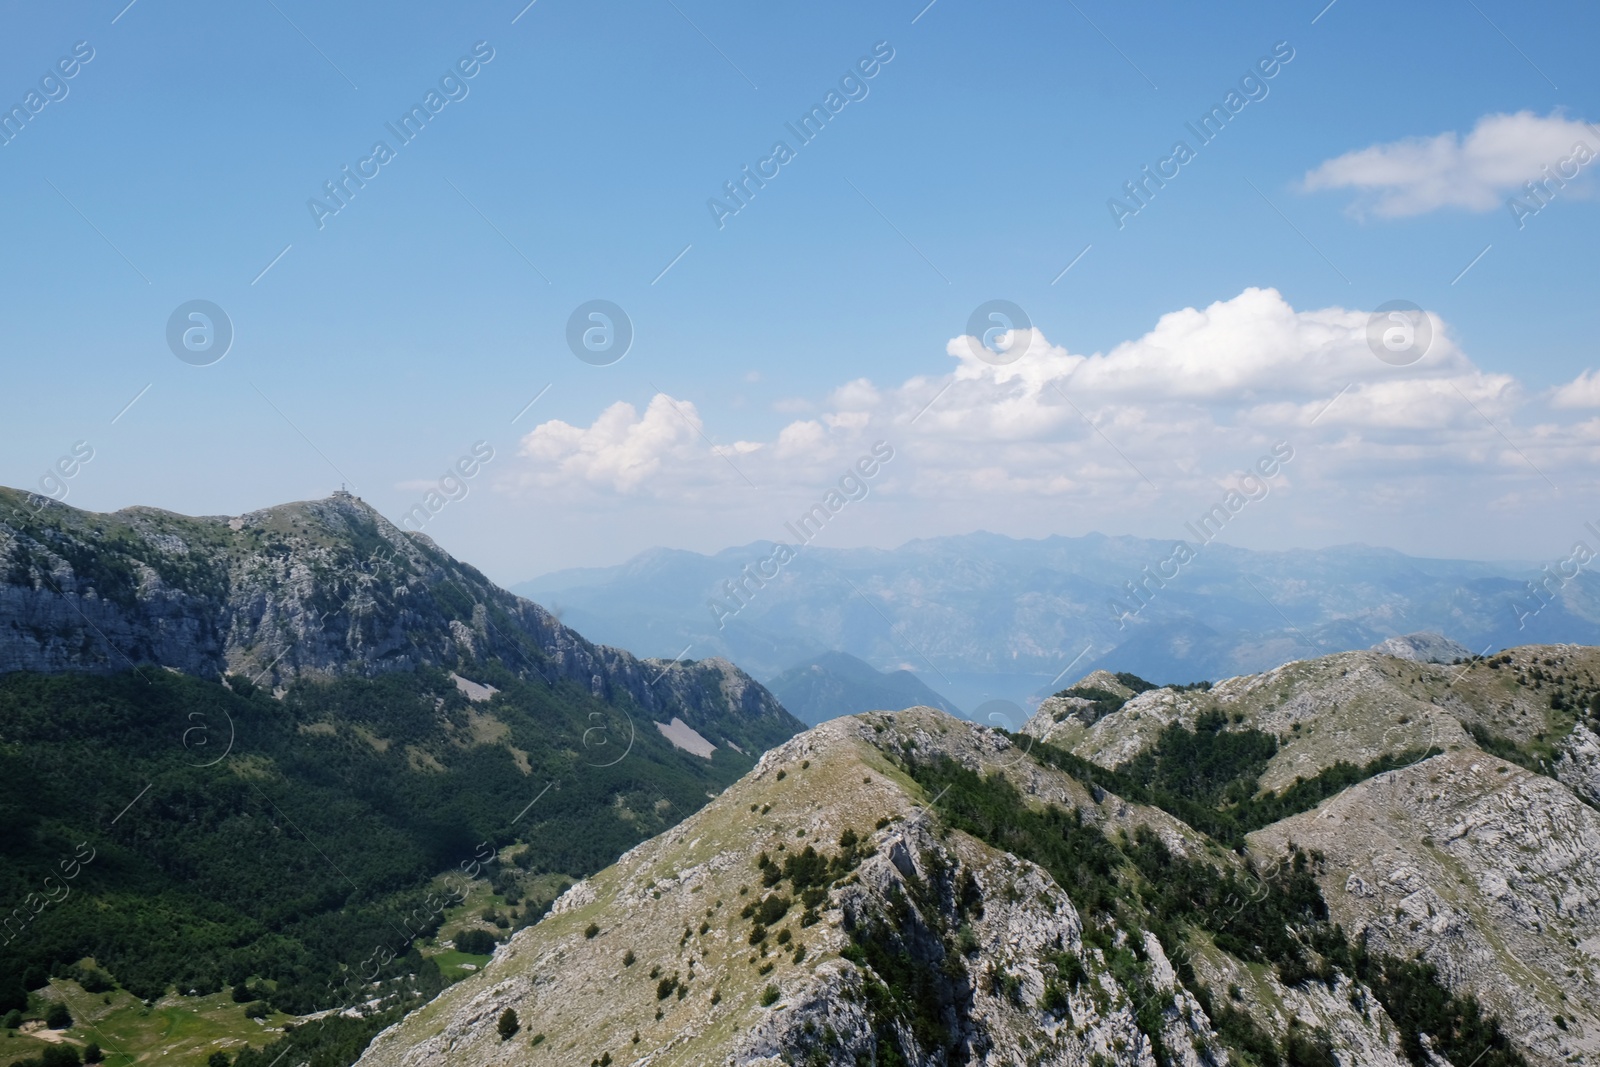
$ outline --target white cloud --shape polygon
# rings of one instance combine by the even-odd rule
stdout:
[[[1216,302],[1203,309],[1188,308],[1163,315],[1148,334],[1086,359],[1071,377],[1075,388],[1128,396],[1222,400],[1274,394],[1300,394],[1338,388],[1354,379],[1389,379],[1394,369],[1374,358],[1365,338],[1370,312],[1335,308],[1296,312],[1275,289],[1250,288],[1231,300]],[[1437,318],[1433,318],[1431,346],[1411,373],[1428,374],[1464,367],[1465,361]]]
[[[547,486],[576,481],[624,492],[637,491],[660,474],[666,461],[686,459],[699,439],[701,421],[694,405],[657,393],[641,417],[631,403],[617,402],[606,408],[589,428],[577,427],[556,419],[539,425],[522,439],[518,455],[533,461],[528,467],[536,483]]]
[[[867,409],[877,406],[881,400],[881,396],[871,381],[865,378],[857,378],[835,389],[828,398],[828,403],[835,408],[843,410],[856,410]]]
[[[984,361],[969,338],[955,337],[945,348],[955,365],[894,384],[855,379],[832,389],[809,417],[776,419],[760,440],[714,449],[703,437],[695,406],[658,395],[641,416],[628,404],[611,405],[587,428],[547,422],[523,439],[526,482],[570,492],[652,496],[666,505],[744,508],[759,532],[761,517],[784,512],[785,495],[812,495],[878,440],[892,442],[897,457],[873,489],[875,516],[901,507],[932,522],[986,524],[1010,514],[1032,517],[1041,509],[1091,528],[1124,527],[1142,512],[1161,520],[1186,500],[1206,497],[1279,441],[1292,441],[1299,457],[1283,492],[1320,509],[1314,529],[1339,529],[1356,510],[1395,500],[1426,509],[1420,501],[1506,498],[1508,492],[1543,493],[1545,486],[1530,469],[1573,472],[1600,459],[1600,420],[1576,424],[1559,416],[1560,407],[1600,407],[1600,374],[1586,374],[1549,394],[1533,394],[1512,375],[1483,370],[1462,351],[1447,322],[1430,314],[1431,347],[1407,367],[1377,359],[1368,342],[1369,311],[1336,307],[1296,310],[1276,290],[1251,288],[1227,300],[1162,315],[1147,332],[1101,353],[1074,353],[1034,329],[1025,358],[1003,366]]]
[[[1585,370],[1573,381],[1556,388],[1552,393],[1550,402],[1552,407],[1560,409],[1589,408],[1600,407],[1600,375],[1591,370]]]
[[[821,423],[814,420],[806,420],[792,423],[784,427],[779,433],[776,445],[776,455],[781,459],[789,459],[806,455],[821,447],[826,439],[827,434]]]
[[[1304,185],[1307,190],[1352,189],[1361,194],[1355,207],[1386,217],[1413,216],[1449,206],[1482,213],[1503,206],[1511,196],[1522,196],[1524,183],[1555,177],[1548,188],[1553,194],[1563,183],[1585,179],[1582,169],[1600,149],[1600,133],[1584,122],[1566,118],[1557,113],[1542,117],[1524,112],[1484,115],[1464,138],[1455,132],[1377,144],[1326,161],[1305,176]]]

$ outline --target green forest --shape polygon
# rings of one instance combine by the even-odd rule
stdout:
[[[12,673],[0,677],[0,1011],[26,1006],[26,994],[90,956],[122,987],[141,998],[242,987],[280,1011],[301,1014],[345,1003],[356,984],[420,972],[411,942],[436,930],[452,897],[431,887],[442,873],[492,879],[500,850],[517,843],[515,872],[581,878],[691,813],[752,766],[753,758],[719,747],[710,761],[671,748],[645,716],[597,700],[574,685],[523,681],[497,664],[475,665],[472,676],[501,690],[490,702],[471,705],[444,671],[395,672],[372,679],[297,682],[277,698],[240,679],[214,683],[151,667],[106,676]],[[518,924],[535,921],[549,901],[529,901]]]
[[[1086,785],[1101,788],[1131,801],[1157,806],[1230,847],[1242,850],[1246,833],[1307,810],[1353,784],[1440,753],[1440,749],[1412,750],[1384,756],[1359,766],[1341,760],[1310,778],[1299,778],[1282,793],[1259,793],[1258,780],[1279,748],[1276,737],[1266,732],[1230,723],[1221,712],[1213,710],[1200,714],[1192,730],[1174,722],[1163,729],[1154,745],[1114,771],[1053,745],[1024,735],[1011,735],[1014,742],[1041,762],[1064,771]]]

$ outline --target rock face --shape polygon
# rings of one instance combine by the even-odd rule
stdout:
[[[1111,672],[1096,669],[1069,688],[1044,699],[1035,713],[1021,730],[1041,739],[1056,740],[1064,730],[1068,735],[1074,735],[1098,721],[1108,713],[1108,706],[1121,706],[1137,694]]]
[[[1587,1062],[1600,1050],[1600,814],[1559,783],[1469,747],[1354,786],[1314,811],[1288,819],[1254,835],[1251,844],[1267,855],[1291,842],[1322,851],[1330,860],[1323,891],[1338,922],[1373,945],[1403,958],[1417,954],[1440,969],[1453,988],[1467,990],[1518,1033],[1538,1062]]]
[[[1395,1067],[1470,1067],[1469,1061],[1554,1067],[1600,1056],[1600,815],[1590,803],[1600,777],[1600,744],[1587,717],[1600,700],[1600,649],[1538,645],[1451,667],[1368,652],[1340,654],[1195,691],[1148,690],[1067,738],[1081,757],[1114,768],[1150,747],[1164,726],[1208,721],[1281,738],[1258,784],[1271,792],[1341,760],[1432,750],[1251,833],[1241,852],[1229,851],[1172,815],[1063,773],[1070,756],[1030,732],[1018,738],[926,708],[833,719],[783,744],[707,808],[569,891],[546,920],[518,934],[483,970],[373,1040],[363,1067],[532,1063],[849,1067],[858,1063],[1214,1066],[1258,1062],[1265,1041],[1282,1062]],[[1261,911],[1266,887],[1295,856],[1327,914],[1294,936],[1311,950],[1298,974],[1286,959],[1251,958],[1250,939],[1224,939],[1234,917]],[[1025,811],[1059,812],[1122,851],[1106,877],[1121,893],[1108,912],[1102,888],[1005,849]],[[962,768],[1012,791],[1019,806],[984,838],[956,827],[975,801],[920,786],[927,766]],[[1126,865],[1138,849],[1157,849],[1183,900],[1204,890],[1194,871],[1241,886],[1211,911],[1174,926],[1155,905],[1163,880],[1126,883]],[[1503,1033],[1492,1053],[1440,1055],[1445,1039],[1423,1028],[1442,1018],[1415,1007],[1434,995],[1462,998],[1452,1012],[1483,1012]],[[1421,966],[1434,993],[1387,994],[1327,953],[1329,931],[1392,968]],[[491,1024],[509,1006],[526,1035],[504,1043]],[[828,868],[820,882],[795,878],[808,862]]]
[[[1397,658],[1430,663],[1451,663],[1468,659],[1473,655],[1472,650],[1440,634],[1423,632],[1389,638],[1371,647],[1372,651]]]
[[[1134,690],[1126,685],[1112,673],[1103,669],[1093,671],[1074,684],[1071,688],[1077,690],[1095,690],[1111,694],[1125,700],[1135,695]]]
[[[740,724],[716,732],[746,749],[758,750],[802,728],[759,684],[724,660],[683,661],[641,660],[619,649],[592,644],[538,605],[501,590],[473,568],[455,560],[423,535],[404,532],[344,491],[323,500],[278,506],[237,517],[190,517],[139,507],[104,516],[50,503],[37,511],[24,494],[0,488],[0,671],[111,671],[162,665],[207,678],[234,673],[271,687],[298,676],[361,674],[494,659],[522,676],[575,684],[603,699],[630,703],[662,722],[677,714],[701,731],[715,719]]]
[[[516,1011],[525,1033],[545,1035],[530,1062],[583,1063],[608,1055],[616,1063],[774,1067],[790,1063],[845,1064],[869,1062],[878,1044],[869,989],[886,977],[849,958],[851,932],[900,916],[887,936],[910,968],[929,977],[920,991],[950,1036],[952,1053],[927,1047],[907,1033],[908,1063],[1078,1063],[1151,1064],[1149,1040],[1136,1025],[1129,995],[1105,972],[1052,1012],[1041,1007],[1055,954],[1093,957],[1071,898],[1042,869],[966,836],[938,834],[914,790],[904,788],[865,717],[828,722],[769,752],[751,774],[681,826],[625,855],[618,864],[570,890],[542,923],[518,934],[482,971],[376,1038],[360,1062],[368,1067],[527,1062],[525,1047],[506,1048],[491,1024],[507,1006]],[[788,889],[765,887],[760,857],[793,855],[810,842],[822,853],[837,853],[846,830],[858,835],[864,859],[819,903],[809,924],[799,900],[770,925],[771,942],[753,948],[744,906]],[[1001,736],[928,708],[893,716],[894,732],[988,769],[1026,766],[1047,792],[1095,806],[1080,786],[1030,763]],[[1160,994],[1169,1041],[1193,1067],[1206,1063],[1192,1048],[1214,1040],[1203,1012],[1170,975]],[[1180,834],[1160,812],[1123,812],[1132,823],[1157,822]],[[771,806],[752,816],[757,799]],[[1164,962],[1158,941],[1147,948]]]
[[[1068,892],[1038,865],[941,826],[937,811],[887,755],[909,749],[1005,778],[1037,802],[1061,806],[1110,834],[1151,829],[1178,855],[1205,856],[1207,841],[1165,813],[1091,791],[1035,760],[996,731],[921,708],[829,721],[769,752],[755,770],[697,815],[569,891],[545,920],[515,937],[482,971],[374,1039],[361,1067],[420,1067],[424,1064],[591,1063],[749,1067],[883,1063],[891,1040],[905,1063],[1156,1066],[1153,1029],[1169,1063],[1198,1067],[1234,1062],[1194,992],[1179,978],[1161,938],[1131,926],[1100,932],[1120,946],[1138,944],[1146,975],[1136,983],[1085,937],[1085,919]],[[1267,1031],[1315,1030],[1352,1063],[1399,1067],[1407,1063],[1380,1008],[1355,1009],[1350,989],[1291,988],[1214,950],[1200,962],[1208,982],[1245,984]],[[853,836],[860,859],[804,915],[798,898],[774,918],[759,911],[772,896],[797,897],[773,869],[810,843],[824,856],[840,853]],[[508,1007],[538,1043],[502,1042],[491,1024]],[[923,1021],[884,1025],[883,1006],[891,996],[909,996]],[[1081,962],[1082,981],[1062,985],[1060,960]],[[930,1030],[948,1039],[938,1048],[923,1040]],[[878,944],[878,956],[854,946]]]

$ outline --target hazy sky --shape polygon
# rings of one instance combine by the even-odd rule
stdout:
[[[9,6],[0,40],[0,187],[8,204],[0,324],[5,368],[0,480],[101,511],[139,503],[219,515],[327,493],[343,481],[397,522],[461,459],[471,471],[423,530],[505,583],[568,565],[613,563],[654,544],[707,550],[779,536],[881,440],[893,451],[822,535],[839,546],[983,529],[1023,536],[1091,531],[1175,538],[1277,444],[1293,451],[1225,536],[1258,548],[1361,541],[1435,555],[1560,559],[1600,510],[1594,154],[1600,153],[1594,7],[1477,0],[1429,5],[1006,3],[735,5],[692,0],[443,4],[115,2]],[[975,312],[994,299],[1022,310],[1029,330],[964,341]],[[596,299],[621,308],[627,322],[584,317]],[[1392,320],[1372,313],[1393,300],[1426,310]]]

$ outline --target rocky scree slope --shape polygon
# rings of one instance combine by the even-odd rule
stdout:
[[[274,688],[297,676],[370,675],[424,665],[457,666],[494,659],[522,677],[573,682],[602,700],[628,702],[663,722],[677,715],[715,742],[727,741],[756,752],[802,728],[765,689],[727,661],[641,660],[619,649],[592,644],[541,607],[498,588],[474,568],[455,560],[423,535],[402,531],[356,497],[342,491],[322,500],[282,505],[236,517],[190,517],[144,507],[97,515],[52,502],[38,508],[30,495],[0,487],[0,672],[116,671],[156,664],[208,679],[231,673]]]
[[[1087,722],[1063,701],[1046,702],[1024,730],[1103,767],[1128,771],[1161,747],[1173,727],[1268,735],[1275,749],[1252,784],[1259,796],[1281,792],[1341,764],[1360,766],[1388,758],[1399,763],[1308,810],[1256,830],[1248,838],[1252,852],[1267,855],[1293,844],[1321,852],[1328,861],[1319,881],[1334,919],[1373,947],[1400,957],[1421,956],[1453,991],[1474,996],[1514,1034],[1533,1063],[1579,1062],[1600,1050],[1600,836],[1600,650],[1580,645],[1528,646],[1448,665],[1370,652],[1343,653],[1224,681],[1202,691],[1153,690],[1129,694],[1120,709]]]
[[[1041,758],[1043,746],[925,708],[828,721],[767,753],[753,771],[697,814],[569,891],[539,924],[517,934],[482,971],[377,1037],[359,1062],[366,1067],[403,1067],[445,1061],[458,1064],[840,1065],[877,1064],[1203,1065],[1284,1063],[1436,1067],[1432,1041],[1388,1015],[1386,1003],[1407,1011],[1404,996],[1378,993],[1292,940],[1316,932],[1334,945],[1310,880],[1324,862],[1296,848],[1228,852],[1165,812],[1082,783]],[[1493,1032],[1478,1067],[1522,1064],[1504,1037]],[[1304,970],[1290,974],[1265,955],[1275,945]],[[997,841],[1037,855],[1040,863],[998,846]]]

